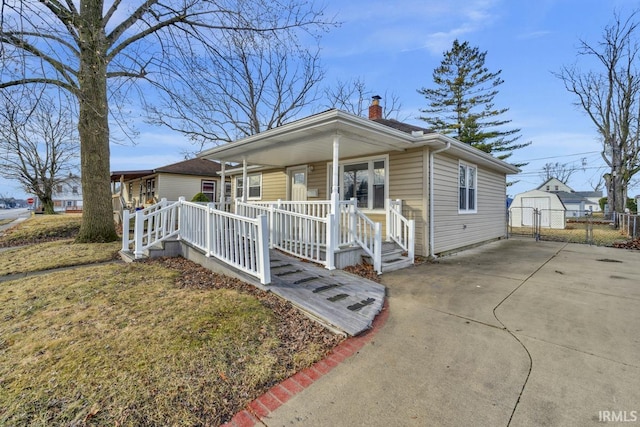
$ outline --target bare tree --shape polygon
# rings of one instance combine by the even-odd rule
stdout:
[[[198,58],[184,50],[176,53],[181,72],[174,74],[163,74],[158,83],[162,86],[164,95],[160,104],[147,106],[152,116],[152,122],[165,125],[189,136],[198,143],[200,151],[206,144],[228,143],[281,125],[292,119],[302,108],[315,100],[315,86],[324,76],[319,59],[319,47],[312,50],[302,44],[294,37],[280,38],[272,33],[239,30],[221,35],[217,44],[206,49]]]
[[[562,183],[566,184],[571,176],[576,170],[565,163],[554,162],[556,163],[547,163],[544,165],[540,174],[540,178],[545,182],[551,178],[555,178],[562,182]]]
[[[77,241],[91,242],[116,240],[110,195],[109,114],[115,111],[116,92],[123,95],[122,102],[129,102],[131,83],[142,79],[156,84],[159,76],[175,74],[181,70],[176,65],[177,52],[186,51],[195,57],[208,48],[214,48],[223,34],[236,31],[271,34],[282,39],[301,29],[311,29],[324,25],[322,12],[303,0],[248,0],[244,1],[224,0],[211,1],[195,0],[134,0],[124,2],[120,0],[51,0],[36,2],[29,0],[2,0],[0,38],[0,56],[3,62],[0,74],[0,88],[22,85],[53,85],[64,89],[74,96],[79,106],[79,132],[84,215]],[[148,87],[141,86],[139,93],[145,93]]]
[[[601,40],[596,46],[581,40],[579,46],[579,54],[595,59],[601,69],[597,71],[585,71],[576,65],[562,68],[556,75],[564,82],[566,89],[577,97],[576,105],[582,109],[592,121],[602,139],[602,157],[611,170],[604,177],[611,210],[619,213],[624,212],[627,198],[627,190],[629,182],[640,169],[640,74],[638,70],[638,55],[640,51],[638,33],[637,11],[625,19],[615,12],[613,24],[606,26]]]
[[[604,181],[603,177],[598,177],[597,181],[593,180],[591,180],[590,179],[589,184],[594,192],[601,191],[603,187],[604,183]]]
[[[367,116],[368,109],[370,102],[372,96],[378,94],[367,88],[365,81],[360,77],[348,80],[337,80],[334,86],[329,86],[324,89],[324,108],[335,108],[360,116]],[[410,117],[400,117],[402,105],[398,96],[394,93],[388,94],[386,90],[382,96],[383,104],[383,117],[387,119],[405,120]]]
[[[54,214],[52,195],[54,188],[69,171],[73,169],[77,160],[77,150],[78,142],[76,125],[72,119],[73,115],[67,108],[69,102],[44,95],[24,96],[7,96],[8,92],[3,92],[0,101],[0,176],[20,182],[26,192],[36,195],[42,204],[45,214]],[[25,95],[24,91],[19,92]]]

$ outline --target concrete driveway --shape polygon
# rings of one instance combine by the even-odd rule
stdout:
[[[441,259],[438,263],[424,265],[383,275],[383,283],[388,287],[390,314],[387,322],[368,345],[261,420],[268,426],[459,426],[463,425],[492,426],[577,426],[611,424],[640,425],[640,252],[573,244],[511,239],[490,244]]]

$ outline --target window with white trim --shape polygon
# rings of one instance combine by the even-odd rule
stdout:
[[[261,199],[262,174],[252,174],[247,176],[248,186],[247,199]],[[244,185],[242,176],[238,176],[236,179],[236,198],[242,198]]]
[[[473,213],[477,212],[476,202],[477,198],[476,186],[477,182],[477,166],[461,163],[459,165],[459,213]]]
[[[341,184],[340,189],[341,199],[348,200],[352,198],[356,198],[358,207],[362,209],[376,210],[380,210],[384,209],[387,196],[387,158],[374,158],[372,159],[364,159],[340,164],[340,176]],[[329,194],[331,187],[331,176],[329,171]]]
[[[211,180],[202,180],[201,183],[201,192],[208,198],[209,202],[215,202],[216,186],[216,182]]]

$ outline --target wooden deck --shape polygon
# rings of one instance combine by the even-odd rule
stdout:
[[[274,250],[270,251],[272,283],[265,288],[286,299],[324,324],[352,336],[360,334],[370,328],[375,317],[382,309],[385,296],[385,287],[367,279],[347,273],[341,270],[334,270],[330,271],[320,266],[294,258]]]

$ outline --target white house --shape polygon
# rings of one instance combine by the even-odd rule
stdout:
[[[70,173],[68,176],[60,180],[54,187],[52,193],[52,198],[54,206],[54,211],[59,212],[78,211],[82,211],[83,204],[81,180],[79,176]]]
[[[563,203],[567,212],[567,217],[581,217],[588,213],[601,211],[599,201],[603,196],[602,191],[576,191],[556,178],[551,178],[536,189],[557,194],[560,199]]]
[[[369,119],[335,109],[316,114],[204,152],[198,156],[221,163],[221,180],[231,177],[235,214],[220,212],[213,206],[207,208],[181,201],[175,205],[158,207],[157,214],[150,208],[137,215],[162,215],[166,218],[179,217],[179,230],[165,225],[155,233],[149,228],[163,223],[138,219],[137,242],[124,240],[123,250],[131,249],[137,257],[162,233],[180,237],[180,242],[268,282],[267,260],[255,261],[256,256],[267,256],[261,245],[266,244],[270,247],[333,269],[360,262],[360,252],[369,257],[379,273],[395,267],[389,265],[397,261],[412,263],[414,255],[433,256],[506,237],[506,175],[518,173],[517,168],[467,144],[417,126],[382,118],[382,108],[375,98],[369,110]],[[397,254],[386,261],[382,248],[383,237]]]

